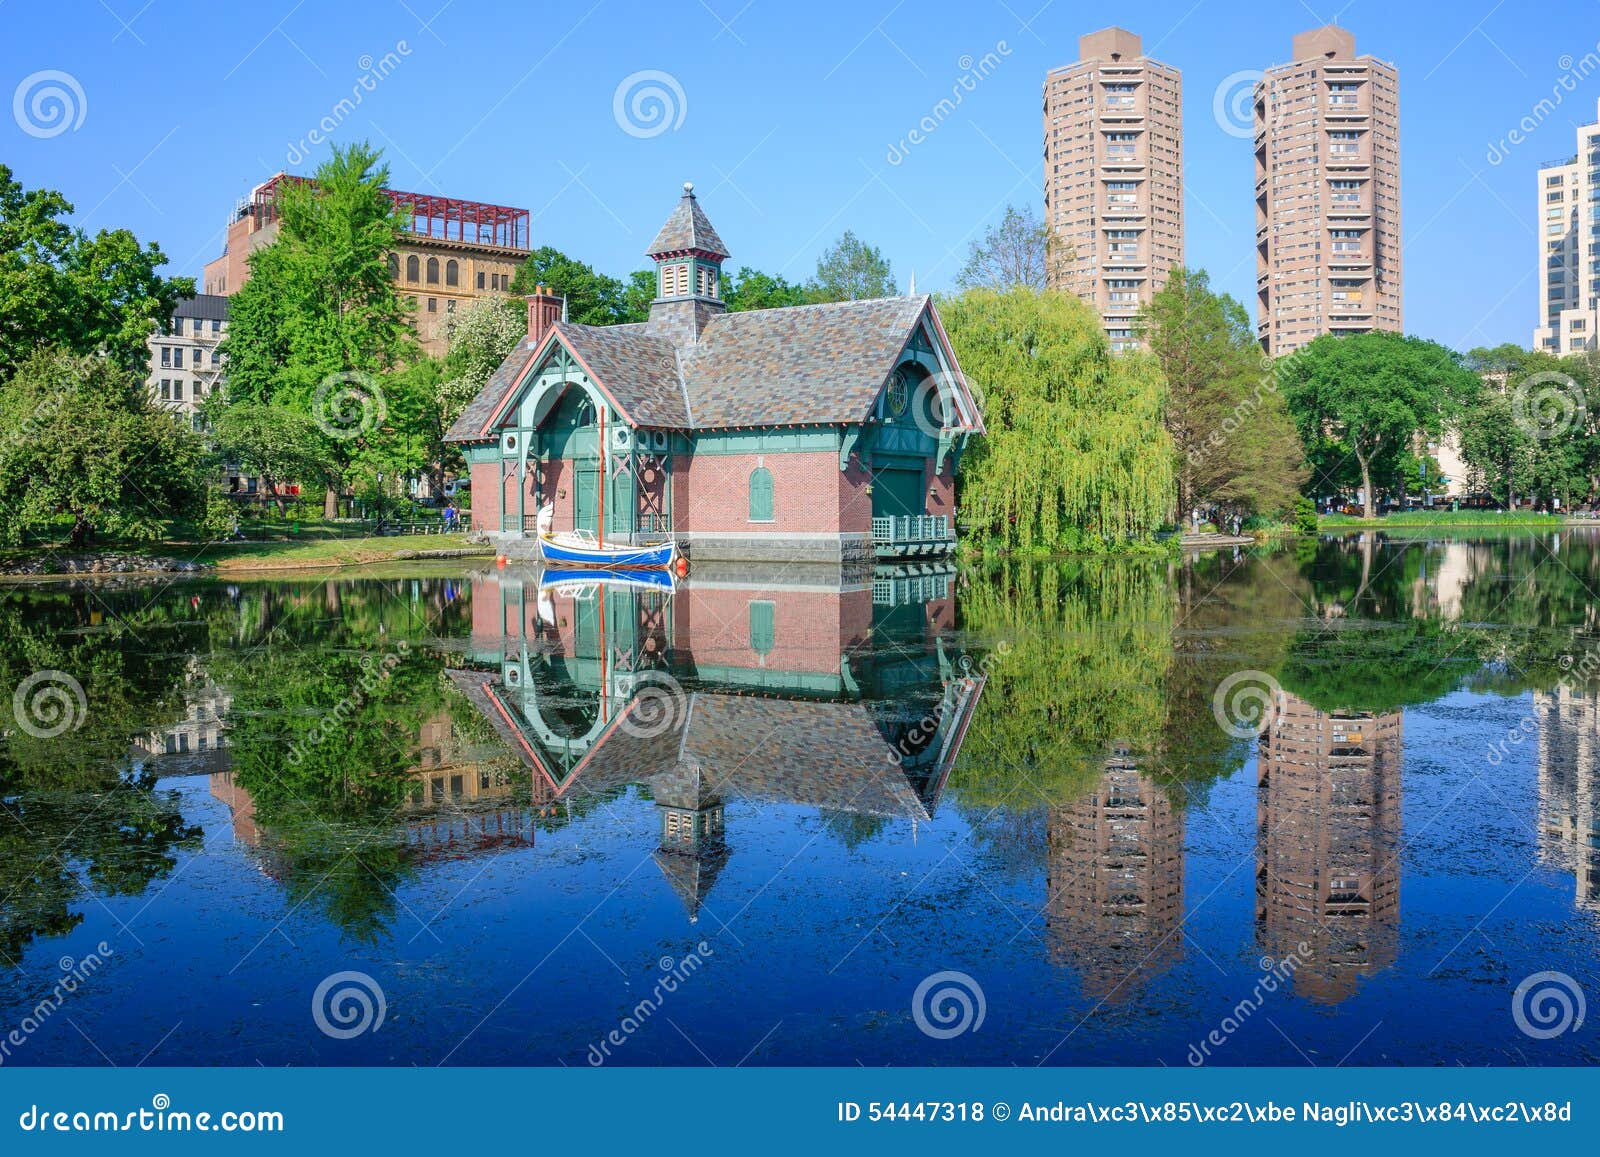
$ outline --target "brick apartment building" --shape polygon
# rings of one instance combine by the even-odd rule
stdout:
[[[911,296],[729,313],[720,297],[720,268],[728,252],[689,186],[648,250],[657,267],[657,295],[646,322],[597,328],[560,321],[561,301],[543,292],[529,298],[528,332],[447,435],[464,448],[471,470],[473,529],[514,539],[532,538],[541,505],[553,505],[556,530],[598,530],[602,493],[607,541],[641,543],[674,537],[693,558],[856,563],[884,556],[949,553],[955,538],[954,478],[963,449],[983,425],[929,297]]]
[[[1047,73],[1044,92],[1045,221],[1069,257],[1050,270],[1056,288],[1076,294],[1100,314],[1112,350],[1136,348],[1135,317],[1166,283],[1172,269],[1184,263],[1184,238],[1181,79],[1178,69],[1144,56],[1140,36],[1120,28],[1108,28],[1079,38],[1079,61]]]
[[[446,322],[456,309],[483,296],[506,294],[515,273],[530,252],[530,214],[529,210],[427,194],[384,190],[409,221],[406,237],[388,256],[389,271],[401,293],[414,299],[414,327],[425,352],[440,357],[446,350]],[[231,296],[249,279],[249,255],[277,238],[279,227],[277,193],[286,183],[307,180],[280,172],[259,186],[238,205],[228,225],[224,253],[204,267],[203,288],[206,295]]]
[[[1254,121],[1258,337],[1265,351],[1274,357],[1290,353],[1322,335],[1402,330],[1402,307],[1398,73],[1393,65],[1368,56],[1356,57],[1354,37],[1347,31],[1331,25],[1293,37],[1292,62],[1268,69],[1254,93]]]

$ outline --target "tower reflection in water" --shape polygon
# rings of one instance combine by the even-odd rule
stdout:
[[[1175,807],[1166,787],[1140,768],[1132,755],[1120,750],[1109,759],[1094,790],[1077,800],[1049,810],[1046,923],[1052,961],[1077,970],[1085,996],[1112,1004],[1126,1002],[1182,958],[1184,901],[1184,822],[1182,810]]]
[[[1354,994],[1358,980],[1394,963],[1398,955],[1402,720],[1400,712],[1324,712],[1297,696],[1285,694],[1275,720],[1261,736],[1258,760],[1258,832],[1256,890],[1256,924],[1259,947],[1277,961],[1295,961],[1294,986],[1298,994],[1319,1003],[1336,1004]]]
[[[949,569],[880,571],[855,582],[790,568],[765,574],[703,571],[674,591],[641,576],[601,577],[510,569],[482,575],[473,580],[473,631],[466,664],[448,676],[532,773],[535,800],[563,801],[615,792],[632,783],[646,787],[659,815],[658,866],[693,920],[738,844],[728,828],[724,805],[732,799],[814,806],[834,823],[856,826],[931,819],[982,692],[985,679],[945,644],[955,620]]]

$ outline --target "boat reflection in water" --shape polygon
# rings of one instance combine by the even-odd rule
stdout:
[[[946,569],[884,570],[855,582],[788,570],[701,573],[676,587],[660,575],[544,572],[508,568],[474,578],[473,629],[466,665],[448,676],[532,772],[535,798],[573,799],[642,784],[654,800],[661,829],[656,861],[693,919],[731,853],[723,807],[731,799],[803,805],[852,818],[930,820],[983,689],[984,679],[945,646],[953,625],[953,572]]]

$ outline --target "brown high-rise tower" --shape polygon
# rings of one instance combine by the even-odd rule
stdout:
[[[1064,250],[1064,260],[1051,263],[1051,286],[1077,294],[1101,315],[1113,351],[1135,347],[1134,318],[1184,259],[1181,82],[1177,69],[1144,56],[1139,36],[1119,28],[1109,28],[1079,38],[1080,61],[1049,72],[1044,91],[1045,221]]]
[[[1357,58],[1352,34],[1332,25],[1295,36],[1292,62],[1268,69],[1255,91],[1254,106],[1258,335],[1265,351],[1274,356],[1290,353],[1322,335],[1402,329],[1398,83],[1396,67],[1368,56]]]

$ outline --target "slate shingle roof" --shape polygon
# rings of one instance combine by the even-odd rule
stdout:
[[[729,253],[720,237],[710,223],[693,194],[691,185],[685,185],[685,193],[658,233],[645,255],[653,257],[663,254],[693,250],[725,258]]]
[[[481,432],[507,394],[514,386],[534,353],[524,339],[507,357],[490,377],[484,386],[464,410],[445,435],[445,441],[473,441],[483,437]]]
[[[559,332],[568,339],[572,349],[593,371],[601,386],[610,391],[635,424],[652,427],[687,428],[690,422],[676,348],[667,338],[651,335],[644,324],[596,327],[560,323]]]
[[[653,335],[646,323],[599,327],[557,322],[555,329],[637,426],[701,430],[745,426],[857,423],[865,419],[929,300],[925,295],[727,313],[711,318],[696,344],[681,353],[664,337]],[[532,353],[523,343],[514,350],[450,430],[447,441],[483,439],[482,430],[521,375]]]
[[[685,381],[696,428],[814,423],[841,424],[865,419],[929,299],[925,295],[725,313],[712,319],[685,360]]]

